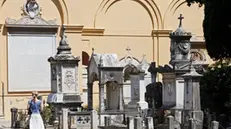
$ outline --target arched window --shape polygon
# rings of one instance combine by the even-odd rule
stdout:
[[[82,65],[88,66],[89,60],[90,57],[89,57],[88,53],[87,53],[84,51],[82,51]]]

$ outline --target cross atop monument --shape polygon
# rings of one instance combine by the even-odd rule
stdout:
[[[179,18],[178,16],[179,21],[180,19],[179,27],[182,27],[182,21],[184,18],[181,13]]]

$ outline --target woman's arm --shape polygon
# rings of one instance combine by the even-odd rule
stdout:
[[[30,101],[28,101],[27,106],[27,110],[31,109],[30,108]]]

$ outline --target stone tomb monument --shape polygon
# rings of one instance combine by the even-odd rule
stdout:
[[[178,28],[173,32],[170,34],[171,42],[170,50],[171,54],[171,58],[170,63],[164,66],[159,66],[159,68],[153,69],[149,72],[155,71],[156,73],[156,71],[162,74],[163,78],[163,102],[162,109],[171,110],[171,113],[174,114],[175,120],[181,123],[182,121],[182,117],[181,119],[182,114],[182,110],[184,110],[184,90],[185,92],[184,86],[184,78],[181,76],[189,71],[191,63],[191,43],[190,38],[191,40],[192,35],[184,30],[182,26],[182,22],[183,18],[181,14],[179,18],[180,22]],[[201,71],[203,69],[202,65],[198,64],[199,63],[195,64],[192,61],[193,65],[197,65],[197,71]]]
[[[47,60],[50,62],[51,72],[51,94],[49,94],[48,99],[48,103],[54,105],[56,109],[56,120],[57,118],[57,111],[61,110],[63,108],[75,108],[80,107],[82,103],[81,98],[79,93],[78,76],[78,62],[80,61],[79,57],[76,57],[72,55],[71,50],[67,42],[67,38],[65,34],[65,28],[66,27],[62,26],[61,40],[58,48],[56,49],[58,50],[56,55],[52,57],[51,57]]]
[[[92,109],[93,102],[92,104],[93,96],[93,82],[98,80],[99,84],[99,125],[104,125],[104,116],[110,115],[114,117],[121,123],[123,116],[124,107],[123,102],[123,72],[123,67],[118,66],[118,59],[116,54],[98,54],[92,53],[88,68],[88,106],[89,110],[93,110]],[[106,89],[106,95],[105,92],[105,87]]]
[[[184,74],[189,71],[190,56],[191,42],[190,44],[191,33],[186,32],[183,28],[182,25],[182,20],[183,18],[181,14],[179,18],[180,22],[178,27],[175,31],[170,34],[171,42],[170,50],[171,54],[171,57],[170,64],[163,67],[159,66],[159,71],[163,76],[163,108],[168,109],[175,109],[172,111],[179,113],[181,112],[177,112],[183,109],[184,101],[184,79],[180,76]],[[181,122],[181,118],[179,118],[178,121]],[[182,116],[179,114],[178,114],[178,115]]]
[[[145,87],[145,79],[144,68],[148,68],[148,66],[144,65],[144,59],[142,64],[141,62],[138,68],[134,66],[135,65],[130,64],[125,67],[120,63],[116,54],[97,54],[93,53],[91,57],[90,62],[88,68],[88,94],[89,110],[93,109],[92,108],[92,97],[93,81],[99,81],[99,105],[100,123],[101,126],[105,116],[109,115],[113,118],[118,120],[119,118],[121,123],[124,115],[130,113],[130,108],[129,110],[125,107],[124,100],[124,95],[123,90],[124,92],[123,84],[128,76],[131,81],[131,93],[132,99],[134,103],[129,104],[133,110],[136,115],[138,112],[138,106],[141,109],[148,109],[148,104],[144,101]],[[106,88],[106,94],[105,92],[104,88]]]

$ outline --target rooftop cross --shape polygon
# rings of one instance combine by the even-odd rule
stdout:
[[[128,46],[126,49],[127,53],[130,53],[131,50]]]
[[[143,54],[142,57],[144,60],[146,58],[146,54]]]
[[[93,47],[92,50],[93,55],[95,50]]]
[[[181,13],[179,18],[178,16],[179,21],[180,19],[179,27],[182,27],[182,21],[184,18]]]

